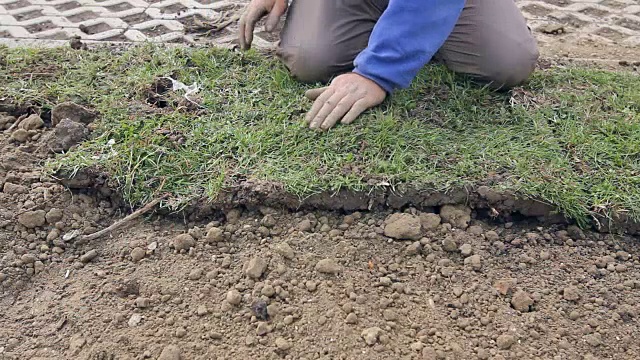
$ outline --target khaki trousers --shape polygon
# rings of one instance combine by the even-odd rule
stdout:
[[[304,82],[326,82],[338,74],[351,71],[355,57],[366,47],[374,26],[387,6],[389,0],[293,0],[289,8],[278,51],[279,56],[295,77]],[[496,89],[513,87],[525,81],[533,71],[539,55],[536,42],[514,0],[468,0],[453,31],[434,58],[456,72],[470,75],[479,81]]]

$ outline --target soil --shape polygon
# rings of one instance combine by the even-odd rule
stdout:
[[[325,211],[334,200],[321,197],[301,211],[269,207],[269,196],[250,194],[244,200],[180,216],[150,214],[107,236],[88,241],[85,236],[105,228],[131,213],[117,194],[94,179],[70,188],[46,173],[41,164],[56,151],[67,151],[90,134],[96,112],[67,102],[44,114],[35,107],[0,106],[0,146],[0,358],[5,359],[564,359],[640,359],[640,244],[637,237],[585,231],[565,223],[552,225],[535,217],[493,219],[481,210],[461,205],[442,206],[443,196],[416,210],[405,196],[394,198],[386,209],[357,211],[358,196],[338,200],[340,210]],[[548,210],[526,203],[517,206],[522,215],[538,216]],[[484,192],[479,197],[503,196]],[[162,94],[161,83],[152,92]]]

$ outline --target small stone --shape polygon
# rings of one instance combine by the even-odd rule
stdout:
[[[311,221],[308,219],[303,219],[298,225],[298,230],[302,231],[303,232],[308,232],[311,230],[312,226]]]
[[[294,321],[294,317],[290,315],[288,315],[283,319],[283,323],[286,325],[291,325]]]
[[[419,240],[422,236],[422,226],[420,218],[414,215],[403,213],[396,213],[389,216],[385,221],[384,234],[388,237],[401,240]]]
[[[173,248],[179,251],[182,250],[189,250],[190,248],[195,246],[195,239],[189,234],[183,234],[176,236],[173,240]]]
[[[291,260],[294,258],[294,251],[288,243],[284,242],[280,243],[275,246],[274,251],[286,259]]]
[[[309,280],[305,282],[305,286],[306,288],[309,292],[313,292],[316,291],[317,287],[317,283],[313,281]]]
[[[448,252],[456,252],[458,249],[458,247],[456,243],[452,238],[448,237],[444,239],[442,243],[443,249]]]
[[[138,297],[135,301],[135,303],[136,307],[141,308],[147,308],[150,306],[151,302],[152,301],[148,298],[144,297]]]
[[[355,313],[352,313],[348,314],[345,320],[346,323],[349,324],[356,324],[358,323],[358,319],[356,314]]]
[[[516,342],[516,338],[512,335],[508,334],[499,335],[496,341],[498,348],[502,350],[507,350],[511,348],[515,343]]]
[[[286,340],[282,337],[279,337],[275,339],[275,344],[278,350],[285,352],[291,349],[292,345]]]
[[[502,279],[497,281],[496,281],[493,286],[501,295],[506,295],[511,292],[512,287],[516,284],[514,279]]]
[[[382,330],[380,328],[376,327],[372,327],[364,330],[361,334],[361,336],[365,341],[367,345],[371,346],[375,345],[378,341],[381,334],[382,334]]]
[[[262,275],[266,269],[268,265],[266,261],[259,257],[253,257],[248,263],[246,267],[245,274],[249,277],[255,280],[259,279]]]
[[[226,301],[230,304],[236,306],[240,304],[242,300],[242,296],[241,296],[240,292],[234,289],[229,291],[226,296]]]
[[[323,259],[318,262],[315,267],[315,270],[320,273],[327,274],[337,274],[341,272],[342,268],[335,260],[331,259]]]
[[[410,349],[415,352],[420,352],[424,348],[424,344],[421,342],[415,342],[410,345]]]
[[[204,316],[208,314],[208,310],[206,306],[204,305],[199,305],[197,308],[197,315],[200,316]]]
[[[259,322],[256,329],[256,335],[261,336],[263,336],[271,332],[271,329],[268,323],[266,322]]]
[[[383,316],[386,321],[395,321],[399,318],[398,317],[397,313],[393,310],[389,309],[385,309],[383,312]]]
[[[71,102],[64,102],[59,104],[54,107],[51,112],[51,122],[54,127],[58,125],[63,119],[67,119],[74,122],[85,124],[89,124],[96,118],[98,114],[96,112],[85,107]]]
[[[473,250],[471,245],[469,244],[463,244],[459,249],[462,255],[466,257],[470,256],[472,254]]]
[[[273,286],[271,285],[266,285],[262,288],[261,293],[262,295],[268,297],[272,297],[275,293],[276,292]]]
[[[471,209],[465,206],[455,205],[446,205],[441,208],[440,212],[440,216],[442,219],[442,221],[450,224],[455,227],[462,229],[466,229],[468,226],[468,224],[471,220]]]
[[[3,184],[3,189],[2,191],[6,194],[25,194],[29,192],[29,188],[23,185],[7,182]]]
[[[25,253],[27,254],[22,255],[20,259],[24,264],[31,264],[38,260],[37,256],[34,255],[29,253]]]
[[[98,252],[94,249],[89,251],[80,257],[80,261],[83,263],[87,263],[91,261],[97,257],[98,256]]]
[[[569,318],[574,321],[580,318],[580,313],[578,311],[574,310],[569,314]]]
[[[419,215],[422,227],[425,231],[432,231],[436,229],[437,229],[441,222],[441,218],[439,215],[432,213],[423,213]]]
[[[585,336],[585,341],[590,345],[594,347],[598,347],[598,346],[602,345],[603,342],[602,337],[600,333],[594,333]]]
[[[619,273],[623,273],[627,271],[627,266],[624,264],[617,264],[615,267],[615,271]]]
[[[319,318],[318,316],[317,322],[318,320],[318,324],[322,326],[322,325],[326,324],[327,320],[328,319],[324,316],[320,316]]]
[[[381,277],[379,280],[380,285],[387,287],[391,286],[393,283],[391,279],[392,278],[386,277]]]
[[[613,264],[615,263],[615,259],[613,257],[609,256],[604,256],[597,259],[596,260],[596,266],[599,268],[606,268],[609,264]]]
[[[468,257],[464,260],[465,265],[471,265],[472,268],[477,271],[481,269],[482,267],[482,261],[481,256],[476,254]]]
[[[23,143],[27,141],[29,138],[29,133],[27,130],[21,129],[17,129],[11,133],[11,139],[17,142]]]
[[[541,251],[540,255],[540,259],[543,260],[549,260],[551,256],[549,252],[543,251]]]
[[[258,299],[253,302],[251,306],[251,310],[258,320],[267,321],[269,318],[269,313],[267,304],[264,300],[260,299]]]
[[[569,286],[563,289],[563,298],[566,300],[576,302],[581,298],[580,293],[578,288],[574,286]]]
[[[142,316],[143,315],[135,313],[137,314],[133,314],[128,321],[128,326],[131,327],[135,327],[139,325],[142,319]]]
[[[62,220],[63,216],[63,211],[60,209],[56,208],[52,208],[46,213],[45,218],[47,223],[50,224],[54,224]]]
[[[572,225],[567,228],[567,232],[569,236],[573,239],[580,240],[585,239],[585,235],[583,231],[578,226]]]
[[[494,231],[489,231],[485,233],[485,238],[490,242],[495,242],[499,240],[499,235]]]
[[[414,256],[420,254],[422,251],[422,244],[418,241],[415,242],[407,246],[407,248],[405,250],[405,254],[408,256]]]
[[[473,225],[475,226],[470,226],[467,230],[468,233],[471,234],[475,235],[479,235],[483,234],[484,231],[482,227],[477,225]]]
[[[18,127],[27,131],[32,130],[36,130],[41,128],[44,126],[44,122],[41,117],[37,114],[32,114],[21,122]]]
[[[19,215],[18,218],[18,222],[24,226],[28,228],[34,228],[39,227],[44,225],[46,221],[45,216],[46,214],[44,210],[37,210],[33,211],[28,211]]]
[[[422,351],[422,359],[427,360],[434,360],[438,359],[438,355],[436,351],[433,347],[424,347]]]
[[[195,269],[191,271],[188,276],[188,279],[194,281],[201,279],[203,275],[203,270],[201,269]]]
[[[530,312],[534,303],[533,299],[524,291],[517,291],[513,296],[511,302],[511,306],[518,311],[523,312]]]
[[[178,338],[182,338],[187,335],[187,330],[183,327],[178,327],[175,332],[175,336]]]
[[[132,259],[132,261],[136,263],[142,260],[146,255],[146,251],[138,246],[131,251],[130,255]]]
[[[221,229],[217,227],[213,227],[208,230],[208,231],[205,238],[208,243],[216,243],[224,241],[224,231]]]

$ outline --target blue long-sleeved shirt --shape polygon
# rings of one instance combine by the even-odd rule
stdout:
[[[354,72],[374,81],[390,93],[399,88],[405,88],[409,86],[422,67],[429,62],[451,33],[465,4],[465,0],[390,0],[388,6],[374,27],[368,43],[368,47],[357,56],[354,62],[355,67]]]

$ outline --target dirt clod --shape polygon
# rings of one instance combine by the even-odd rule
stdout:
[[[133,262],[138,262],[142,260],[146,255],[146,251],[143,249],[139,247],[137,247],[132,250],[130,255],[132,259]]]
[[[440,212],[440,216],[444,222],[448,223],[457,228],[463,229],[467,228],[471,219],[471,209],[467,207],[459,205],[446,205],[441,208]]]
[[[315,267],[315,270],[320,273],[327,274],[337,274],[341,272],[342,268],[335,260],[331,259],[325,259],[318,261],[318,262]]]
[[[523,312],[527,312],[531,311],[534,303],[533,299],[526,292],[522,291],[517,291],[513,296],[511,300],[511,306],[518,311]]]
[[[54,152],[58,152],[67,151],[88,137],[89,133],[88,129],[82,124],[65,118],[57,125],[48,140],[48,147]]]
[[[278,350],[285,352],[291,349],[291,343],[282,337],[278,337],[275,341],[275,344]]]
[[[181,360],[181,352],[180,348],[175,345],[169,345],[164,348],[161,353],[157,360]]]
[[[496,343],[499,349],[503,350],[507,350],[511,348],[516,342],[516,337],[510,334],[504,334],[499,336],[496,340]]]
[[[474,270],[478,271],[482,269],[482,260],[481,256],[476,254],[468,257],[464,260],[465,265],[470,265]]]
[[[579,289],[575,286],[569,286],[563,289],[563,298],[566,300],[570,301],[577,302],[581,297]]]
[[[55,106],[51,112],[51,118],[52,126],[57,126],[65,119],[71,120],[71,121],[87,125],[94,121],[97,116],[95,112],[87,108],[72,102],[65,102]]]
[[[400,240],[419,240],[422,236],[422,226],[420,218],[414,215],[402,213],[396,213],[389,216],[385,221],[384,234],[388,237]]]
[[[18,127],[26,131],[32,130],[36,130],[41,128],[44,126],[44,122],[39,115],[35,114],[32,114],[21,122]]]
[[[97,250],[94,249],[87,252],[80,257],[80,261],[83,263],[87,263],[91,261],[97,257],[98,255],[98,254]]]
[[[240,304],[242,300],[242,296],[239,291],[238,291],[234,289],[229,291],[226,296],[226,301],[230,304],[236,306]]]
[[[11,133],[11,138],[14,140],[18,142],[23,143],[27,141],[29,139],[30,135],[27,130],[21,129],[17,129]]]
[[[275,246],[274,251],[279,254],[286,259],[291,260],[295,257],[294,251],[288,243],[284,242],[280,243]]]
[[[19,215],[18,218],[18,222],[24,226],[28,228],[34,228],[42,226],[45,224],[46,220],[45,216],[46,214],[44,210],[37,210],[33,211],[29,211]]]
[[[378,327],[371,327],[362,331],[361,336],[365,341],[367,345],[371,346],[375,345],[378,341],[381,334],[382,334],[382,330]]]
[[[254,257],[247,263],[245,273],[249,278],[255,279],[259,279],[267,268],[268,264],[265,260],[260,257]]]
[[[422,227],[425,231],[432,231],[438,228],[442,220],[440,216],[438,214],[430,213],[423,213],[419,215]]]
[[[180,251],[181,250],[188,250],[192,247],[195,246],[195,240],[191,235],[187,234],[180,234],[173,239],[173,246],[176,250]]]

